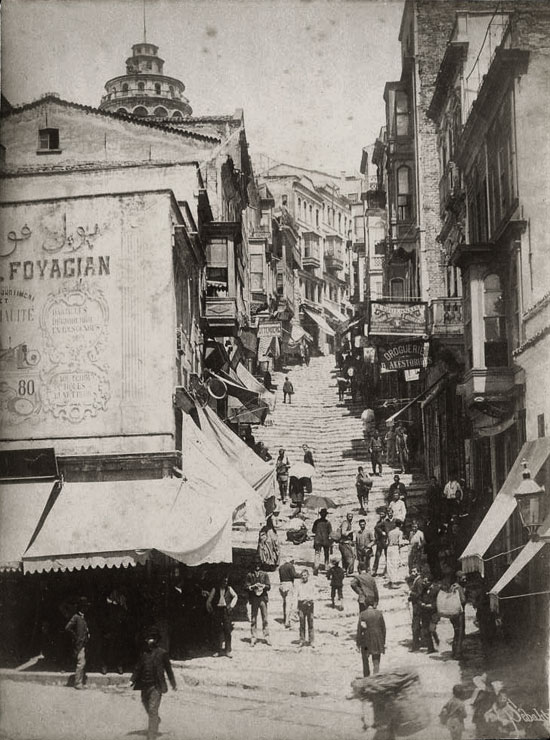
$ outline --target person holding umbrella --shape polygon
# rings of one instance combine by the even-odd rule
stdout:
[[[322,508],[319,513],[319,517],[314,523],[312,527],[312,532],[314,536],[314,565],[313,574],[318,575],[320,564],[319,564],[321,552],[323,550],[325,570],[328,568],[330,554],[332,526],[327,518],[328,512],[327,508]]]

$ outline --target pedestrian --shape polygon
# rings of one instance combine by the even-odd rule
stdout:
[[[346,378],[339,376],[337,379],[338,397],[341,402],[345,400],[345,393],[348,386],[348,383]]]
[[[391,425],[384,438],[384,441],[386,449],[386,461],[389,467],[393,468],[397,467],[396,445],[395,442],[396,436],[395,429]]]
[[[294,581],[298,578],[298,574],[295,568],[293,557],[287,557],[279,568],[279,579],[280,583],[279,590],[282,598],[283,616],[283,621],[286,628],[290,628],[290,621],[293,609],[294,601]]]
[[[416,520],[411,523],[411,529],[409,535],[409,543],[408,564],[409,572],[410,574],[415,567],[419,571],[423,563],[425,540],[423,532],[419,527],[418,523]]]
[[[424,528],[425,546],[425,550],[427,562],[433,577],[437,579],[441,576],[441,572],[439,560],[440,534],[437,522],[431,517],[426,523]]]
[[[392,498],[388,505],[388,513],[392,516],[394,520],[398,520],[403,523],[406,519],[407,513],[405,502],[400,498],[398,491],[394,491]]]
[[[443,490],[443,516],[446,522],[449,522],[454,515],[458,515],[460,510],[460,503],[463,497],[463,492],[456,474],[452,473],[449,477],[449,479]]]
[[[407,490],[405,484],[400,480],[400,476],[398,474],[394,474],[393,482],[389,488],[388,497],[390,500],[393,498],[393,494],[397,491],[400,498],[406,499],[407,494]]]
[[[465,633],[465,621],[464,614],[465,594],[461,581],[463,581],[464,574],[459,570],[454,578],[450,575],[446,575],[441,583],[440,589],[437,595],[437,608],[439,616],[446,617],[450,620],[453,628],[452,655],[452,659],[460,659],[462,650],[462,644]]]
[[[359,530],[355,536],[356,555],[358,563],[363,563],[367,572],[370,568],[370,562],[373,552],[374,537],[372,532],[366,529],[366,519],[359,519]]]
[[[268,617],[268,593],[271,587],[270,581],[268,575],[261,570],[261,562],[258,558],[255,563],[253,570],[247,574],[245,581],[245,588],[248,592],[251,611],[251,646],[253,647],[257,641],[257,621],[258,611],[261,615],[264,641],[267,645],[271,645],[269,634]]]
[[[378,510],[379,518],[374,527],[375,555],[373,570],[373,576],[377,575],[381,556],[383,553],[385,559],[384,572],[385,574],[387,567],[387,555],[388,529],[386,523],[386,508],[382,508]]]
[[[485,714],[491,709],[495,695],[487,680],[487,674],[485,673],[473,677],[474,691],[471,701],[472,711],[472,722],[476,728],[476,738],[483,740],[490,737],[487,725],[485,718]]]
[[[432,581],[429,569],[424,568],[422,572],[423,580],[423,587],[420,596],[420,605],[421,613],[420,617],[421,623],[421,633],[426,643],[428,654],[435,652],[434,643],[439,644],[439,639],[437,633],[437,626],[438,620],[436,603],[437,587]]]
[[[314,606],[315,592],[313,582],[309,580],[309,572],[305,568],[300,575],[300,579],[296,583],[296,596],[298,609],[300,628],[300,647],[304,646],[308,640],[310,647],[314,647]],[[306,641],[306,632],[307,630],[308,639]]]
[[[303,459],[305,463],[315,467],[315,464],[312,451],[306,443],[302,447],[304,451],[304,457]]]
[[[373,666],[373,674],[379,673],[381,654],[385,652],[386,630],[385,621],[382,612],[370,604],[367,604],[364,609],[360,612],[357,630],[357,646],[360,651],[362,656],[363,672],[363,677],[370,676],[369,656],[371,657]]]
[[[283,385],[283,403],[286,403],[287,396],[289,400],[290,405],[292,401],[292,396],[294,393],[294,388],[292,383],[286,375]]]
[[[306,366],[307,367],[309,367],[311,356],[309,348],[307,344],[305,344],[304,347],[304,358]]]
[[[359,613],[369,604],[377,608],[379,601],[379,595],[377,585],[373,576],[368,572],[363,564],[359,564],[358,573],[354,575],[350,583],[351,588],[358,596]]]
[[[461,740],[464,729],[464,721],[467,716],[464,701],[466,697],[464,688],[461,684],[453,685],[453,696],[444,706],[439,715],[441,723],[446,726],[449,731],[451,740]],[[502,737],[496,735],[494,737]]]
[[[101,672],[104,676],[110,667],[115,667],[119,674],[123,674],[123,656],[128,620],[126,598],[116,589],[112,589],[102,605],[102,612],[100,616],[101,646]]]
[[[238,600],[238,596],[229,584],[228,577],[225,575],[220,578],[218,585],[211,589],[206,602],[206,610],[212,615],[217,646],[217,650],[214,655],[214,658],[224,654],[227,658],[232,658],[231,650],[232,648],[232,631],[233,627],[231,618],[232,612]]]
[[[354,568],[355,555],[354,544],[353,519],[353,512],[348,512],[345,519],[341,524],[339,528],[339,548],[342,558],[342,565],[347,575],[352,575]]]
[[[392,588],[395,583],[400,580],[399,575],[399,569],[401,565],[401,557],[400,552],[401,548],[407,544],[403,537],[402,530],[402,523],[399,519],[395,519],[395,527],[388,532],[387,565],[388,587]]]
[[[368,499],[373,483],[372,479],[362,466],[359,465],[355,483],[360,509],[360,514],[367,514]]]
[[[382,476],[382,467],[381,458],[384,447],[382,439],[380,437],[378,430],[375,429],[370,439],[369,450],[371,461],[373,475],[378,476]]]
[[[443,491],[435,475],[430,476],[428,487],[426,490],[426,498],[431,516],[435,521],[439,521],[440,515]]]
[[[402,472],[407,473],[408,471],[409,456],[408,441],[408,437],[405,425],[401,424],[395,428],[395,448],[397,461]]]
[[[327,520],[328,510],[323,507],[319,512],[319,518],[313,523],[312,530],[314,537],[314,565],[313,574],[317,575],[319,570],[321,551],[324,553],[324,562],[325,570],[328,568],[331,544],[332,524]]]
[[[78,601],[77,609],[65,627],[65,631],[70,632],[73,643],[73,653],[76,660],[74,684],[74,688],[80,690],[84,688],[86,660],[86,647],[90,638],[90,634],[85,616],[89,607],[89,603],[86,597],[81,597]]]
[[[491,706],[485,713],[484,717],[489,738],[505,738],[518,737],[518,729],[514,716],[517,718],[517,710],[512,714],[513,710],[509,707],[507,694],[501,681],[495,681],[491,684],[494,691],[495,697]]]
[[[160,719],[158,714],[163,693],[167,693],[166,674],[174,691],[177,690],[175,679],[167,651],[159,647],[160,635],[158,628],[152,626],[146,634],[146,645],[139,659],[131,678],[134,690],[141,690],[141,701],[148,715],[148,723],[147,740],[154,740],[157,736]]]
[[[271,373],[267,370],[266,370],[263,377],[263,383],[265,387],[268,391],[271,391],[272,387],[272,378]]]
[[[409,603],[411,604],[412,610],[411,628],[412,630],[412,644],[409,652],[415,652],[420,649],[421,641],[421,597],[424,587],[423,578],[416,568],[412,570],[410,578],[410,592],[408,598]]]
[[[266,519],[266,523],[259,531],[257,553],[261,563],[263,570],[271,571],[275,570],[279,563],[280,553],[280,547],[276,528],[277,518],[280,512],[275,509]]]
[[[290,464],[284,448],[280,448],[279,451],[275,466],[281,501],[285,505],[288,492],[289,470]]]
[[[331,566],[327,571],[326,575],[331,585],[331,605],[334,609],[336,606],[335,601],[335,597],[338,596],[338,609],[341,610],[343,609],[342,603],[343,599],[343,586],[345,575],[345,571],[340,565],[338,558],[333,558],[331,561]]]

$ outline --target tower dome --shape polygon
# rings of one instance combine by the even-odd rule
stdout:
[[[192,109],[183,93],[186,87],[180,80],[163,74],[164,60],[158,56],[158,47],[146,41],[132,45],[132,55],[126,61],[126,74],[110,79],[105,85],[106,92],[102,98],[99,108],[111,112],[150,118],[176,121],[192,114]]]

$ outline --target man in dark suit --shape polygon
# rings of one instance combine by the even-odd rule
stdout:
[[[89,640],[90,635],[87,622],[85,618],[85,613],[90,605],[86,597],[81,597],[78,602],[78,606],[76,611],[67,624],[65,630],[71,634],[73,641],[73,649],[76,660],[74,686],[75,690],[84,688],[84,684],[86,660],[86,646]]]
[[[177,689],[175,679],[167,651],[159,647],[160,633],[156,627],[152,627],[146,634],[146,646],[140,657],[131,679],[134,690],[141,690],[141,700],[149,718],[148,725],[147,740],[155,740],[160,720],[158,713],[160,705],[162,694],[167,692],[166,674],[174,691]]]
[[[258,558],[255,563],[254,569],[246,575],[244,587],[248,593],[251,610],[251,646],[255,646],[257,639],[257,621],[258,611],[261,613],[264,641],[267,645],[271,645],[269,634],[268,617],[268,592],[271,587],[268,575],[261,570],[261,562]]]

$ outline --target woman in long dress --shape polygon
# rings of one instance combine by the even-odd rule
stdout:
[[[396,526],[388,534],[387,561],[387,566],[388,586],[393,588],[393,584],[400,580],[399,575],[399,570],[401,563],[400,548],[407,543],[403,537],[402,528],[402,523],[396,519]]]
[[[280,547],[275,524],[276,515],[279,512],[275,512],[266,518],[266,524],[260,529],[259,536],[258,547],[257,552],[260,559],[263,570],[274,571],[279,564],[280,552]]]

